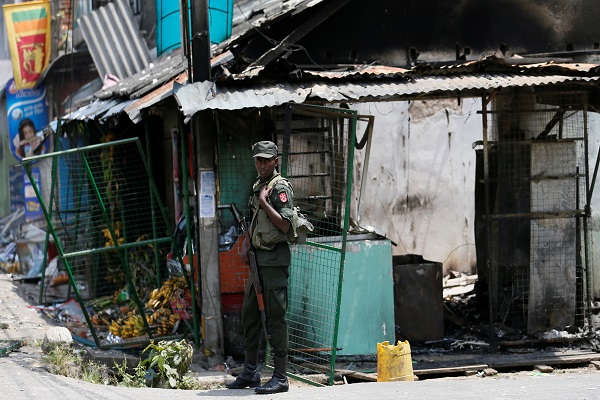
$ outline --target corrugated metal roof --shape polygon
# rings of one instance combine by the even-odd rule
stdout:
[[[102,99],[106,99],[114,97],[125,96],[132,98],[139,98],[164,84],[180,74],[187,68],[187,62],[183,56],[180,48],[163,55],[137,73],[104,90],[97,92],[95,96]]]
[[[340,82],[322,80],[313,82],[245,85],[241,87],[224,87],[211,82],[203,82],[184,85],[174,85],[174,94],[187,122],[196,112],[207,109],[218,109],[231,110],[247,108],[273,107],[289,102],[301,103],[312,100],[318,100],[330,102],[345,101],[353,102],[358,101],[396,100],[447,95],[476,96],[495,88],[526,87],[558,84],[572,82],[597,82],[600,77],[584,77],[557,75],[541,76],[510,74],[490,74],[484,73],[476,75],[438,76],[428,76],[391,81],[371,80]]]
[[[145,109],[169,97],[173,94],[173,86],[175,81],[178,84],[183,84],[187,82],[187,72],[183,72],[174,79],[159,88],[139,99],[131,102],[125,107],[123,109],[134,123],[138,123],[142,119],[141,110]],[[108,118],[108,115],[104,116]]]
[[[137,73],[149,64],[151,60],[150,54],[146,43],[141,36],[132,14],[128,1],[124,0],[116,0],[78,19],[79,24],[85,40],[101,78],[110,73],[122,79]]]
[[[103,119],[116,115],[120,113],[127,107],[136,102],[134,101],[136,100],[127,100],[119,103],[109,108],[102,116]],[[108,106],[108,104],[110,102],[106,102]]]
[[[267,85],[263,84],[242,88],[221,88],[212,82],[200,82],[186,85],[175,84],[173,90],[176,99],[185,118],[186,123],[196,112],[207,109],[236,110],[246,108],[256,108],[277,106],[289,102],[303,103],[311,93],[310,85],[305,88],[297,84],[281,84]]]
[[[463,74],[472,74],[485,72],[492,73],[522,73],[531,75],[535,74],[548,75],[552,74],[579,75],[591,75],[600,73],[600,65],[593,64],[561,63],[550,62],[531,64],[517,64],[518,59],[504,59],[491,56],[479,60],[475,60],[457,64],[439,66],[428,64],[419,64],[409,69],[388,66],[374,65],[363,65],[347,66],[343,69],[323,71],[315,70],[301,70],[303,75],[320,77],[328,79],[353,78],[361,79],[366,77],[373,78],[394,78],[404,76],[416,77],[430,75],[443,76]],[[255,79],[269,69],[263,66],[249,67],[242,72],[230,75],[228,80],[238,81]]]
[[[386,77],[390,78],[400,76],[407,74],[410,70],[402,68],[386,66],[376,66],[367,65],[363,66],[359,66],[351,70],[343,71],[303,71],[304,74],[308,75],[317,76],[329,79],[343,78],[352,76],[371,77]]]
[[[96,119],[107,112],[110,108],[117,106],[123,102],[122,100],[118,99],[112,99],[110,100],[97,100],[78,109],[62,117],[62,119],[67,120],[80,120],[84,121]]]

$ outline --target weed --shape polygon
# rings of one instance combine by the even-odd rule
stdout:
[[[80,374],[82,380],[90,383],[99,384],[110,384],[111,380],[109,373],[108,367],[106,365],[89,360],[87,361],[80,361]]]
[[[114,382],[116,386],[135,387],[139,388],[143,387],[147,387],[147,377],[146,379],[147,372],[146,367],[140,364],[134,368],[134,373],[130,375],[127,371],[127,365],[125,359],[122,364],[114,363],[117,370],[116,378]]]
[[[42,355],[42,361],[47,365],[50,373],[76,378],[78,374],[77,370],[76,359],[77,359],[71,348],[67,345],[56,345],[47,354]]]
[[[193,351],[192,345],[185,340],[178,341],[161,341],[156,344],[152,341],[141,353],[149,352],[148,358],[140,362],[134,369],[133,373],[128,373],[126,360],[121,364],[115,363],[116,373],[111,375],[108,366],[84,359],[68,345],[59,345],[52,348],[50,352],[41,357],[51,373],[79,379],[96,384],[110,384],[118,386],[135,387],[155,387],[190,390],[200,390],[214,387],[208,387],[187,374],[192,359]]]

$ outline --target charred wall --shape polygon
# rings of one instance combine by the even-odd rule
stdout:
[[[461,56],[467,59],[476,59],[488,54],[502,55],[562,52],[568,49],[579,50],[591,50],[598,46],[600,34],[594,26],[600,18],[600,10],[594,0],[467,0],[453,2],[442,0],[375,0],[368,2],[353,0],[305,37],[288,59],[298,64],[367,63],[379,61],[383,64],[404,66],[411,62],[411,54],[422,61],[451,61]],[[280,40],[289,29],[290,24],[297,25],[306,20],[310,14],[321,11],[316,9],[272,26],[270,30],[264,32],[270,37]],[[256,46],[255,51],[270,46],[264,37],[258,37],[252,46]],[[469,54],[464,54],[466,47]]]

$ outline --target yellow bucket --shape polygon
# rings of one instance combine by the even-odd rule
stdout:
[[[389,345],[388,340],[377,344],[377,382],[409,381],[414,381],[410,344],[407,340],[403,342],[399,341],[397,346]]]

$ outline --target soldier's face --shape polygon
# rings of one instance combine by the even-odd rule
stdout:
[[[255,157],[255,166],[258,173],[260,177],[264,180],[270,178],[273,174],[278,162],[277,156],[269,159],[260,157]]]

